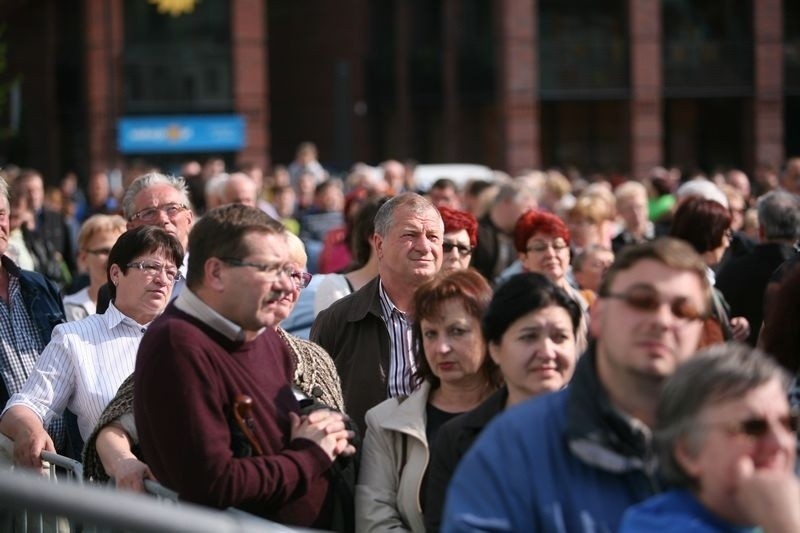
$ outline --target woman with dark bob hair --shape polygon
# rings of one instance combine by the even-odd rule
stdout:
[[[138,348],[147,326],[162,312],[168,303],[183,260],[183,248],[176,238],[156,226],[143,226],[123,233],[112,247],[108,257],[107,276],[113,299],[105,313],[55,326],[50,342],[41,353],[34,369],[20,392],[11,397],[0,422],[0,431],[14,440],[15,446],[26,451],[26,466],[40,466],[40,450],[54,451],[54,443],[43,428],[68,408],[76,415],[81,438],[88,439],[107,404],[111,401],[123,381],[133,372]]]
[[[578,304],[562,290],[541,274],[524,273],[513,276],[497,290],[482,321],[483,334],[492,358],[499,366],[506,384],[475,409],[451,420],[441,428],[432,449],[425,502],[425,523],[427,532],[439,531],[444,500],[449,482],[459,462],[488,423],[507,407],[514,405],[534,396],[563,388],[572,377],[577,357],[576,337],[582,316]]]
[[[717,266],[731,242],[732,237],[731,222],[732,218],[729,210],[717,201],[697,196],[689,196],[680,203],[673,217],[670,235],[688,242],[700,254],[707,266],[707,275],[713,288],[715,278],[713,268]],[[712,289],[712,316],[706,321],[700,343],[700,348],[728,340],[745,341],[750,333],[750,325],[745,317],[730,317],[729,307],[720,290]]]
[[[745,532],[757,526],[767,533],[800,531],[800,485],[794,473],[797,438],[797,414],[790,409],[786,394],[788,376],[773,359],[760,351],[739,343],[728,343],[715,346],[697,354],[678,368],[664,385],[658,405],[654,439],[663,479],[674,489],[655,496],[629,508],[624,515],[619,531],[623,533],[642,532]]]
[[[412,306],[416,391],[406,398],[391,398],[369,410],[366,415],[367,426],[355,499],[357,531],[382,531],[397,529],[424,532],[422,503],[429,453],[429,445],[444,422],[479,405],[497,389],[499,382],[496,366],[487,353],[487,347],[482,335],[480,320],[491,299],[492,291],[485,279],[476,271],[469,269],[441,273],[415,290]]]

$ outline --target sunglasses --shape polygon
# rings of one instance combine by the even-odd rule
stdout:
[[[753,439],[760,439],[766,436],[769,432],[772,424],[769,419],[762,417],[753,417],[737,422],[722,424],[725,429],[730,433],[734,435],[743,435]],[[790,433],[796,433],[800,424],[800,413],[793,412],[776,419],[781,428]]]
[[[469,255],[473,252],[473,248],[462,244],[447,242],[442,242],[443,253],[450,253],[455,249],[461,257],[465,257]]]
[[[702,311],[689,299],[685,297],[678,297],[671,300],[665,300],[659,292],[653,287],[649,285],[636,285],[621,293],[606,293],[599,296],[602,298],[612,298],[622,300],[625,304],[634,309],[643,311],[652,312],[657,310],[664,303],[668,304],[672,313],[676,318],[691,321],[704,319],[708,316],[706,312]]]

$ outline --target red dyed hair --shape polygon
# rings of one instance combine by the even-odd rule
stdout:
[[[544,233],[556,238],[561,238],[569,244],[570,238],[568,229],[564,222],[557,216],[547,212],[535,210],[531,210],[523,214],[516,222],[514,233],[514,240],[515,246],[518,252],[523,253],[527,251],[528,241],[535,233]]]
[[[477,245],[477,236],[478,222],[473,214],[463,211],[457,210],[443,206],[437,206],[444,223],[444,233],[456,232],[463,229],[467,231],[471,247]]]

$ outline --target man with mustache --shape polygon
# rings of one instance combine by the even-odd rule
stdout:
[[[666,379],[694,353],[710,306],[710,288],[703,261],[689,245],[674,239],[664,238],[624,249],[606,274],[591,312],[590,330],[595,339],[579,361],[569,388],[536,398],[503,414],[487,428],[460,464],[449,487],[442,531],[617,531],[624,510],[659,491],[651,439],[659,393]]]
[[[260,210],[235,203],[208,211],[189,234],[191,252],[185,290],[150,327],[141,342],[134,374],[134,413],[143,459],[158,480],[186,500],[219,508],[236,507],[281,523],[323,529],[331,527],[331,466],[336,457],[355,453],[343,415],[323,409],[301,417],[299,404],[292,390],[293,360],[286,346],[272,327],[283,296],[293,290],[292,267],[283,226]],[[252,400],[251,420],[244,430],[236,421],[236,410],[243,394]]]

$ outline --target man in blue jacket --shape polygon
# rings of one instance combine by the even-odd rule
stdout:
[[[651,443],[651,432],[661,385],[696,349],[710,301],[710,289],[702,259],[684,242],[666,238],[625,249],[608,271],[591,314],[590,329],[595,340],[578,363],[572,382],[562,391],[539,397],[508,410],[488,427],[458,467],[448,491],[443,531],[490,531],[615,532],[625,509],[659,491]]]

